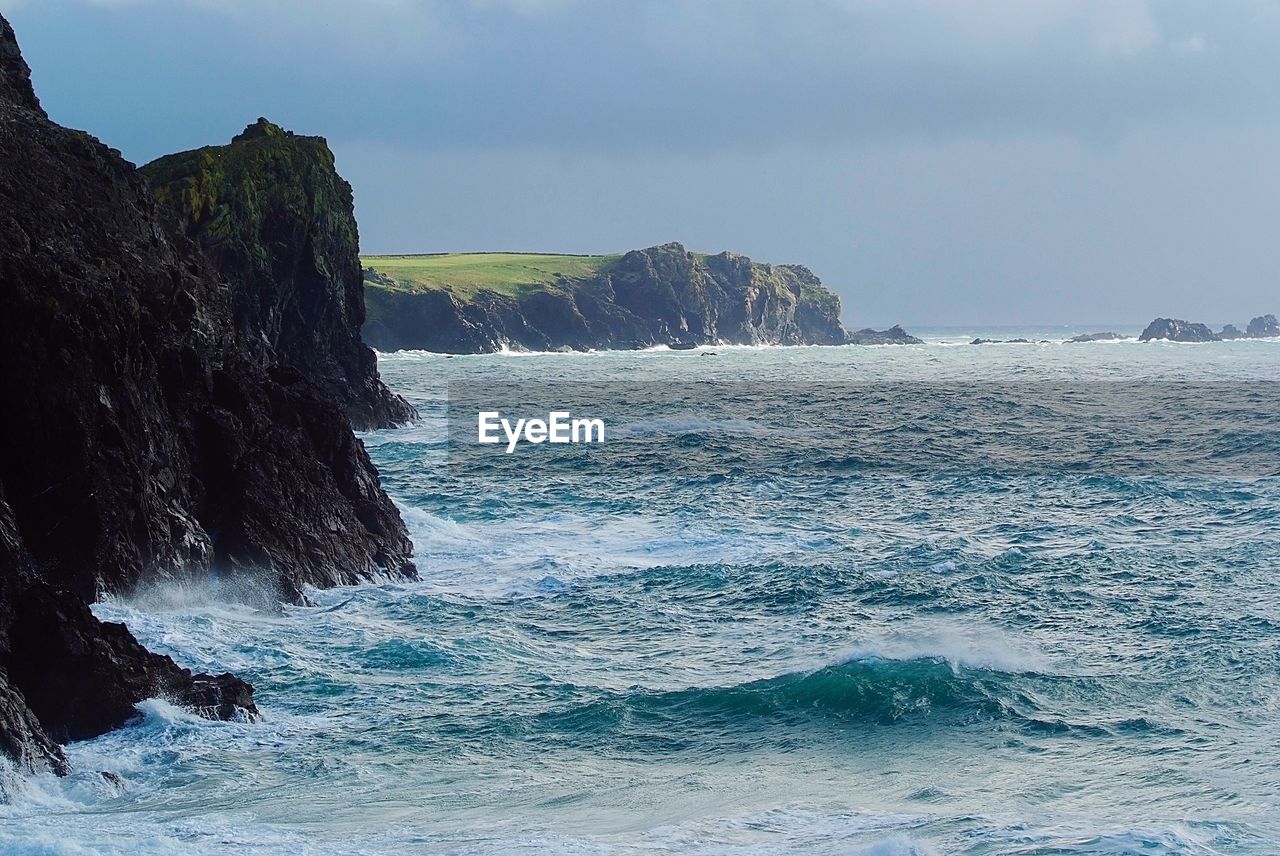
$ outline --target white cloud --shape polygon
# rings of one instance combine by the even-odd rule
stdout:
[[[1132,56],[1146,51],[1163,41],[1150,0],[968,0],[825,0],[826,4],[861,18],[871,17],[882,23],[897,18],[912,29],[941,31],[953,47],[981,50],[1030,48],[1050,38],[1071,40],[1103,56]]]
[[[1210,46],[1206,36],[1202,33],[1198,33],[1170,43],[1170,49],[1177,53],[1193,55],[1205,54],[1210,50]]]
[[[1099,52],[1105,55],[1131,56],[1142,53],[1152,48],[1162,41],[1162,35],[1154,17],[1148,0],[1102,0],[1087,5],[1090,25],[1093,29],[1093,43]]]
[[[526,16],[533,16],[559,12],[576,4],[580,0],[470,0],[472,7],[484,10],[495,9],[499,11],[509,11]]]

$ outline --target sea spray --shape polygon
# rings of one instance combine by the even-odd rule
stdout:
[[[363,435],[413,535],[423,581],[311,592],[314,605],[269,610],[242,605],[228,588],[181,587],[98,604],[102,619],[127,623],[147,645],[194,665],[217,662],[254,682],[264,722],[219,724],[168,716],[161,702],[145,705],[137,725],[69,748],[77,777],[38,781],[51,803],[18,802],[0,812],[0,849],[172,853],[238,845],[269,853],[703,853],[1272,854],[1279,846],[1275,709],[1258,701],[1280,693],[1272,664],[1280,595],[1270,558],[1279,552],[1280,491],[1259,473],[1159,457],[1150,468],[1040,470],[952,456],[953,468],[925,459],[921,450],[980,429],[907,397],[913,378],[989,383],[1015,378],[1066,391],[1080,378],[1146,377],[1234,384],[1280,376],[1280,347],[1192,346],[1148,349],[1127,343],[1039,348],[1033,365],[1016,346],[727,350],[713,361],[663,353],[383,360],[382,374],[427,414],[422,426]],[[622,378],[706,396],[700,423],[679,421],[692,410],[632,414],[633,437],[592,450],[542,446],[538,455],[455,456],[448,433],[447,384],[529,383],[532,389]],[[805,433],[753,435],[721,420],[737,406],[787,413],[797,381],[831,388],[871,378],[893,382],[881,407],[860,410],[849,396],[829,401],[839,419],[888,419],[914,429],[890,432],[885,446],[834,451],[817,417]],[[994,425],[1014,414],[1037,444],[1063,437],[1061,408],[1013,409],[1008,395],[970,413]],[[1240,420],[1230,398],[1197,399],[1235,425],[1211,435],[1256,457],[1269,449],[1265,420]],[[715,389],[753,393],[752,401],[714,400]],[[98,770],[118,772],[124,791],[109,789]]]

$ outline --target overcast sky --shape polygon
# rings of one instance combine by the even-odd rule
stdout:
[[[676,239],[698,250],[732,249],[765,261],[806,263],[843,297],[850,324],[1137,323],[1163,313],[1221,324],[1280,308],[1280,1],[958,0],[179,0],[0,0],[19,37],[44,106],[61,123],[89,130],[139,164],[167,152],[225,141],[260,114],[299,132],[326,135],[355,191],[364,252],[482,250],[617,251]]]

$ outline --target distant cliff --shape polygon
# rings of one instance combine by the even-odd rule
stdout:
[[[361,341],[360,330],[366,316],[351,187],[335,170],[334,157],[323,138],[297,136],[261,118],[229,143],[162,157],[141,169],[178,228],[198,243],[218,271],[233,285],[232,307],[236,324],[249,345],[262,345],[315,381],[342,404],[357,429],[383,427],[415,418],[409,404],[386,389],[378,377],[375,354]]]
[[[448,353],[482,353],[506,349],[545,350],[626,349],[665,345],[680,347],[709,344],[784,345],[902,342],[917,341],[900,330],[847,332],[840,323],[840,299],[804,266],[763,264],[733,253],[693,254],[676,242],[611,257],[531,256],[523,266],[518,255],[455,257],[423,257],[421,269],[380,263],[378,256],[366,260],[365,279],[367,314],[364,339],[378,350],[420,349]]]
[[[87,608],[95,597],[156,582],[242,575],[284,599],[300,599],[303,587],[353,583],[379,573],[411,578],[411,542],[343,408],[362,401],[374,412],[366,372],[352,378],[353,390],[337,388],[343,342],[357,342],[360,307],[349,287],[355,258],[352,235],[321,247],[327,229],[344,230],[350,204],[342,196],[279,208],[259,222],[228,204],[207,228],[236,246],[221,259],[216,242],[198,247],[179,218],[159,206],[142,174],[94,137],[52,123],[37,101],[11,27],[0,17],[0,709],[0,751],[24,769],[66,769],[57,741],[87,738],[127,722],[143,698],[160,695],[214,717],[253,716],[252,688],[232,675],[197,675],[143,648],[123,625],[102,623]],[[225,190],[241,199],[274,200],[278,182],[298,188],[286,167],[256,178],[227,176]],[[317,318],[325,328],[313,341],[300,343],[287,332]],[[296,275],[263,276],[273,264],[296,264]],[[323,370],[314,378],[307,363],[313,356]]]

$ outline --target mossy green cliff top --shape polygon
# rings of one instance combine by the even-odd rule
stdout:
[[[192,223],[199,227],[202,237],[211,242],[234,240],[246,224],[260,223],[274,208],[295,212],[301,220],[311,220],[312,212],[326,210],[334,213],[329,225],[358,245],[350,185],[337,177],[333,155],[324,137],[296,135],[261,117],[233,139],[231,145],[209,146],[161,157],[142,168],[158,200],[180,211]]]
[[[463,300],[471,300],[484,291],[513,297],[539,291],[574,288],[617,267],[627,254],[622,253],[595,255],[485,252],[396,255],[363,255],[360,260],[365,269],[367,286],[414,292],[433,290],[447,291]],[[745,258],[761,281],[769,281],[775,268],[796,274],[804,299],[839,302],[839,297],[825,288],[808,269],[798,265],[775,265],[752,261],[732,252],[719,253],[687,252],[688,257],[700,266]],[[687,253],[679,243],[672,243],[635,252],[649,253],[672,252]]]
[[[351,186],[336,172],[333,154],[323,138],[296,135],[260,117],[227,145],[211,146],[163,157],[141,169],[176,229],[197,242],[217,270],[234,286],[231,293],[236,325],[250,347],[266,346],[279,358],[314,377],[343,407],[359,429],[383,426],[413,418],[412,408],[385,388],[377,377],[375,357],[359,336],[366,315]]]
[[[804,266],[764,264],[734,253],[692,253],[676,242],[621,254],[577,255],[490,253],[362,257],[368,310],[365,340],[381,350],[412,348],[466,353],[513,348],[535,350],[645,347],[662,344],[684,346],[722,342],[745,344],[840,344],[847,339],[839,320],[841,300]]]

